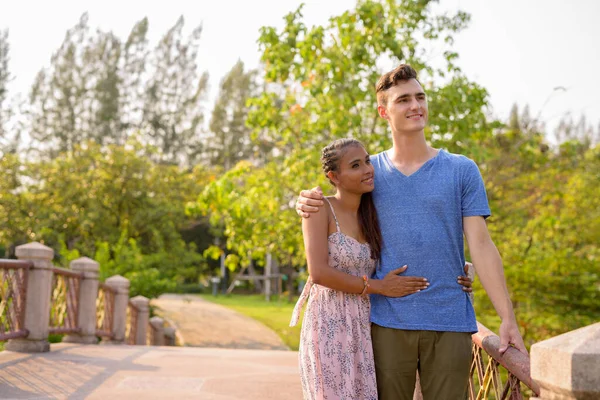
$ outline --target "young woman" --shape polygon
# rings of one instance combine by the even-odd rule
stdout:
[[[340,139],[323,148],[321,160],[324,173],[336,189],[336,195],[325,199],[330,207],[322,207],[308,218],[303,218],[302,225],[309,273],[310,277],[294,310],[290,326],[296,325],[302,305],[309,298],[303,321],[299,351],[301,378],[305,400],[322,399],[373,400],[378,398],[370,330],[370,304],[368,294],[375,293],[391,297],[406,296],[425,289],[429,285],[426,278],[399,276],[408,266],[403,266],[389,273],[381,280],[370,279],[380,255],[382,243],[377,216],[371,196],[374,185],[374,171],[367,152],[359,141],[352,139]],[[458,281],[464,286],[470,289],[470,279]]]

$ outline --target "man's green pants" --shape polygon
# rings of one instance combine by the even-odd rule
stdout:
[[[472,342],[470,333],[429,331],[419,330],[413,331],[387,328],[372,324],[372,338],[377,382],[378,396],[380,400],[412,400],[415,387],[416,374],[418,370],[424,400],[462,400],[466,398],[471,358],[471,350]]]

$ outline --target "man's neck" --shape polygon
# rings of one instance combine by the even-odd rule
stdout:
[[[390,158],[394,163],[402,165],[410,165],[423,163],[434,156],[438,152],[428,145],[423,131],[420,133],[405,134],[394,132],[392,139],[393,139],[393,147],[389,150],[388,154]]]

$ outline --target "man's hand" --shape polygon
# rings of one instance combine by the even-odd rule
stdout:
[[[318,211],[319,207],[324,206],[322,189],[318,186],[310,190],[305,190],[301,191],[296,203],[296,210],[299,216],[306,218],[310,218],[310,213],[314,213]]]
[[[500,344],[499,353],[504,354],[510,345],[514,345],[515,348],[525,354],[528,354],[527,350],[525,346],[517,325],[515,319],[507,321],[502,321],[499,331],[500,337]]]

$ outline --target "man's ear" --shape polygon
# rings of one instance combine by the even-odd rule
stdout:
[[[337,175],[334,171],[329,171],[327,174],[327,176],[333,183],[337,185],[339,182]]]
[[[379,105],[377,108],[378,113],[380,117],[384,119],[388,119],[387,109],[383,106]]]

